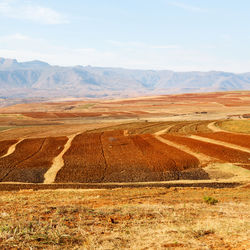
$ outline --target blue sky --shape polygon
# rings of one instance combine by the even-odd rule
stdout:
[[[244,0],[70,0],[0,0],[0,57],[16,58],[20,61],[34,60],[36,59],[46,61],[54,65],[70,66],[75,65],[84,65],[118,67],[145,69],[166,69],[178,71],[189,71],[197,70],[202,71],[217,70],[237,72],[250,72],[250,0]]]

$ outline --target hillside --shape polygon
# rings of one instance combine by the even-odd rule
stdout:
[[[86,66],[63,67],[57,66],[52,66],[44,62],[36,61],[24,62],[20,63],[13,59],[8,59],[0,58],[0,98],[55,97],[64,97],[68,96],[77,97],[120,97],[176,93],[199,92],[225,91],[240,90],[250,90],[250,73],[238,74],[214,71],[206,72],[177,72],[166,70],[157,71],[153,70],[134,70],[118,68],[105,68]]]

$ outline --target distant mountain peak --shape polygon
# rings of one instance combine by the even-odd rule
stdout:
[[[18,63],[16,59],[14,59],[4,58],[0,57],[0,66],[8,68],[6,67],[12,67],[18,65]]]
[[[24,62],[19,62],[15,59],[4,58],[0,57],[0,69],[24,69],[26,68],[31,69],[40,68],[40,69],[49,67],[51,66],[47,63],[42,61],[36,60]]]

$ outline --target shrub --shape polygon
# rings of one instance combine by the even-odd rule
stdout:
[[[212,197],[208,196],[204,196],[203,198],[206,203],[212,205],[216,205],[214,204],[218,203],[218,200]]]

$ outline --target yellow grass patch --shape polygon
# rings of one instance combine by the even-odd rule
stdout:
[[[250,133],[250,120],[232,120],[228,121],[224,121],[216,123],[218,124],[218,125],[221,129],[233,132],[246,133]]]

